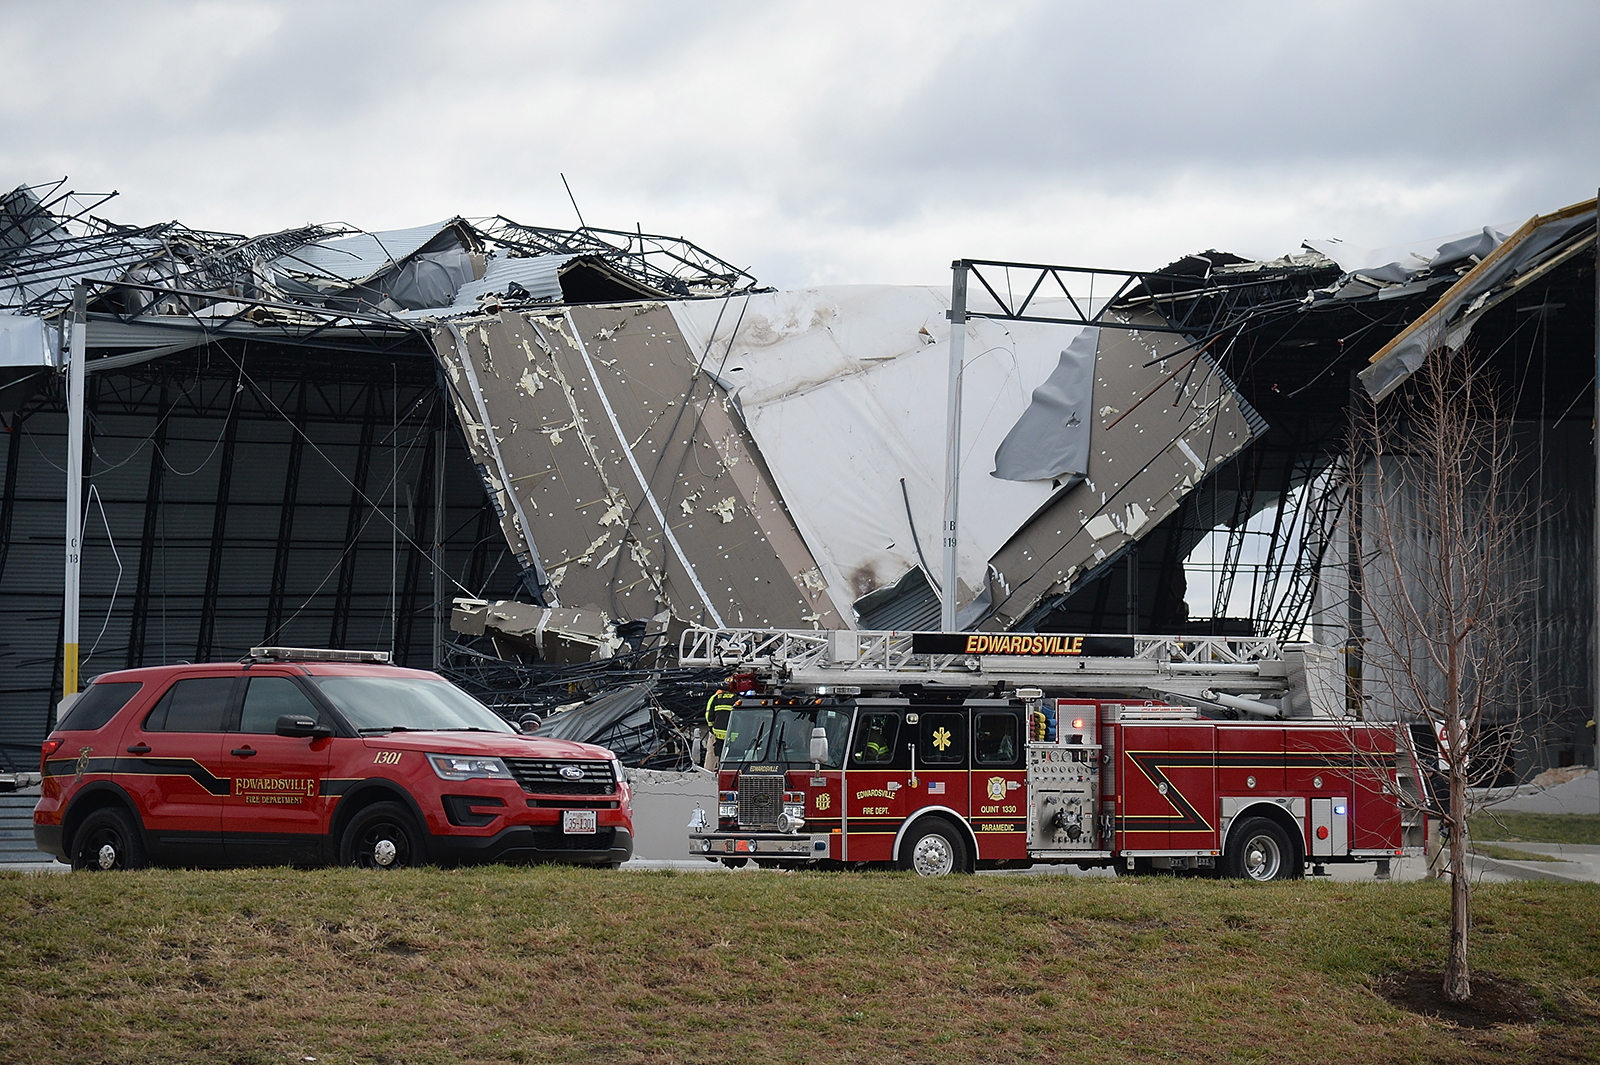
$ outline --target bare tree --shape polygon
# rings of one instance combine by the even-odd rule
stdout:
[[[1443,988],[1446,998],[1459,1002],[1471,997],[1468,945],[1471,922],[1471,887],[1467,870],[1468,820],[1479,801],[1472,790],[1493,783],[1518,739],[1521,701],[1514,694],[1523,677],[1525,606],[1531,587],[1524,561],[1533,514],[1518,483],[1511,421],[1487,371],[1467,353],[1436,345],[1407,386],[1357,419],[1352,454],[1361,471],[1363,516],[1361,577],[1367,602],[1365,656],[1375,683],[1375,711],[1405,728],[1408,722],[1427,723],[1437,740],[1439,774],[1445,788],[1424,789],[1409,800],[1448,831],[1451,892],[1450,940]]]

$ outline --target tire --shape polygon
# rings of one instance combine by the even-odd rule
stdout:
[[[1263,882],[1294,878],[1301,865],[1295,848],[1282,828],[1274,822],[1265,818],[1251,818],[1235,828],[1230,838],[1225,857],[1224,874],[1229,877]]]
[[[903,840],[898,864],[901,869],[915,872],[924,877],[948,875],[952,873],[966,873],[970,869],[966,844],[957,831],[944,820],[930,819],[917,824]]]
[[[343,833],[339,855],[341,865],[372,869],[394,869],[418,866],[425,863],[426,858],[421,836],[409,811],[398,802],[378,802],[364,808],[355,814]]]
[[[147,860],[141,835],[132,816],[119,807],[106,807],[91,812],[78,829],[73,840],[72,867],[76,870],[98,871],[142,869],[146,866]]]

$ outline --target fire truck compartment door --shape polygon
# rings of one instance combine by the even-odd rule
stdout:
[[[1348,853],[1349,806],[1346,797],[1311,798],[1310,851],[1312,857],[1342,856]]]

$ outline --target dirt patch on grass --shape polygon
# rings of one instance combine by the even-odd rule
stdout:
[[[1467,1003],[1452,1002],[1443,994],[1443,973],[1436,970],[1411,970],[1387,975],[1379,980],[1376,989],[1381,996],[1396,1007],[1470,1028],[1485,1028],[1508,1024],[1528,1024],[1541,1020],[1543,1016],[1537,999],[1519,982],[1501,979],[1486,973],[1475,973],[1471,979],[1471,997]]]

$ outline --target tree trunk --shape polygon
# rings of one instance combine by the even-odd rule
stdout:
[[[1451,896],[1450,935],[1443,990],[1447,1000],[1460,1003],[1469,1000],[1471,992],[1468,959],[1468,937],[1470,925],[1470,881],[1467,865],[1467,823],[1462,783],[1453,779],[1449,803]],[[1457,752],[1461,749],[1458,745],[1452,752],[1452,758],[1460,758]],[[1460,774],[1452,768],[1451,777],[1460,778]]]

